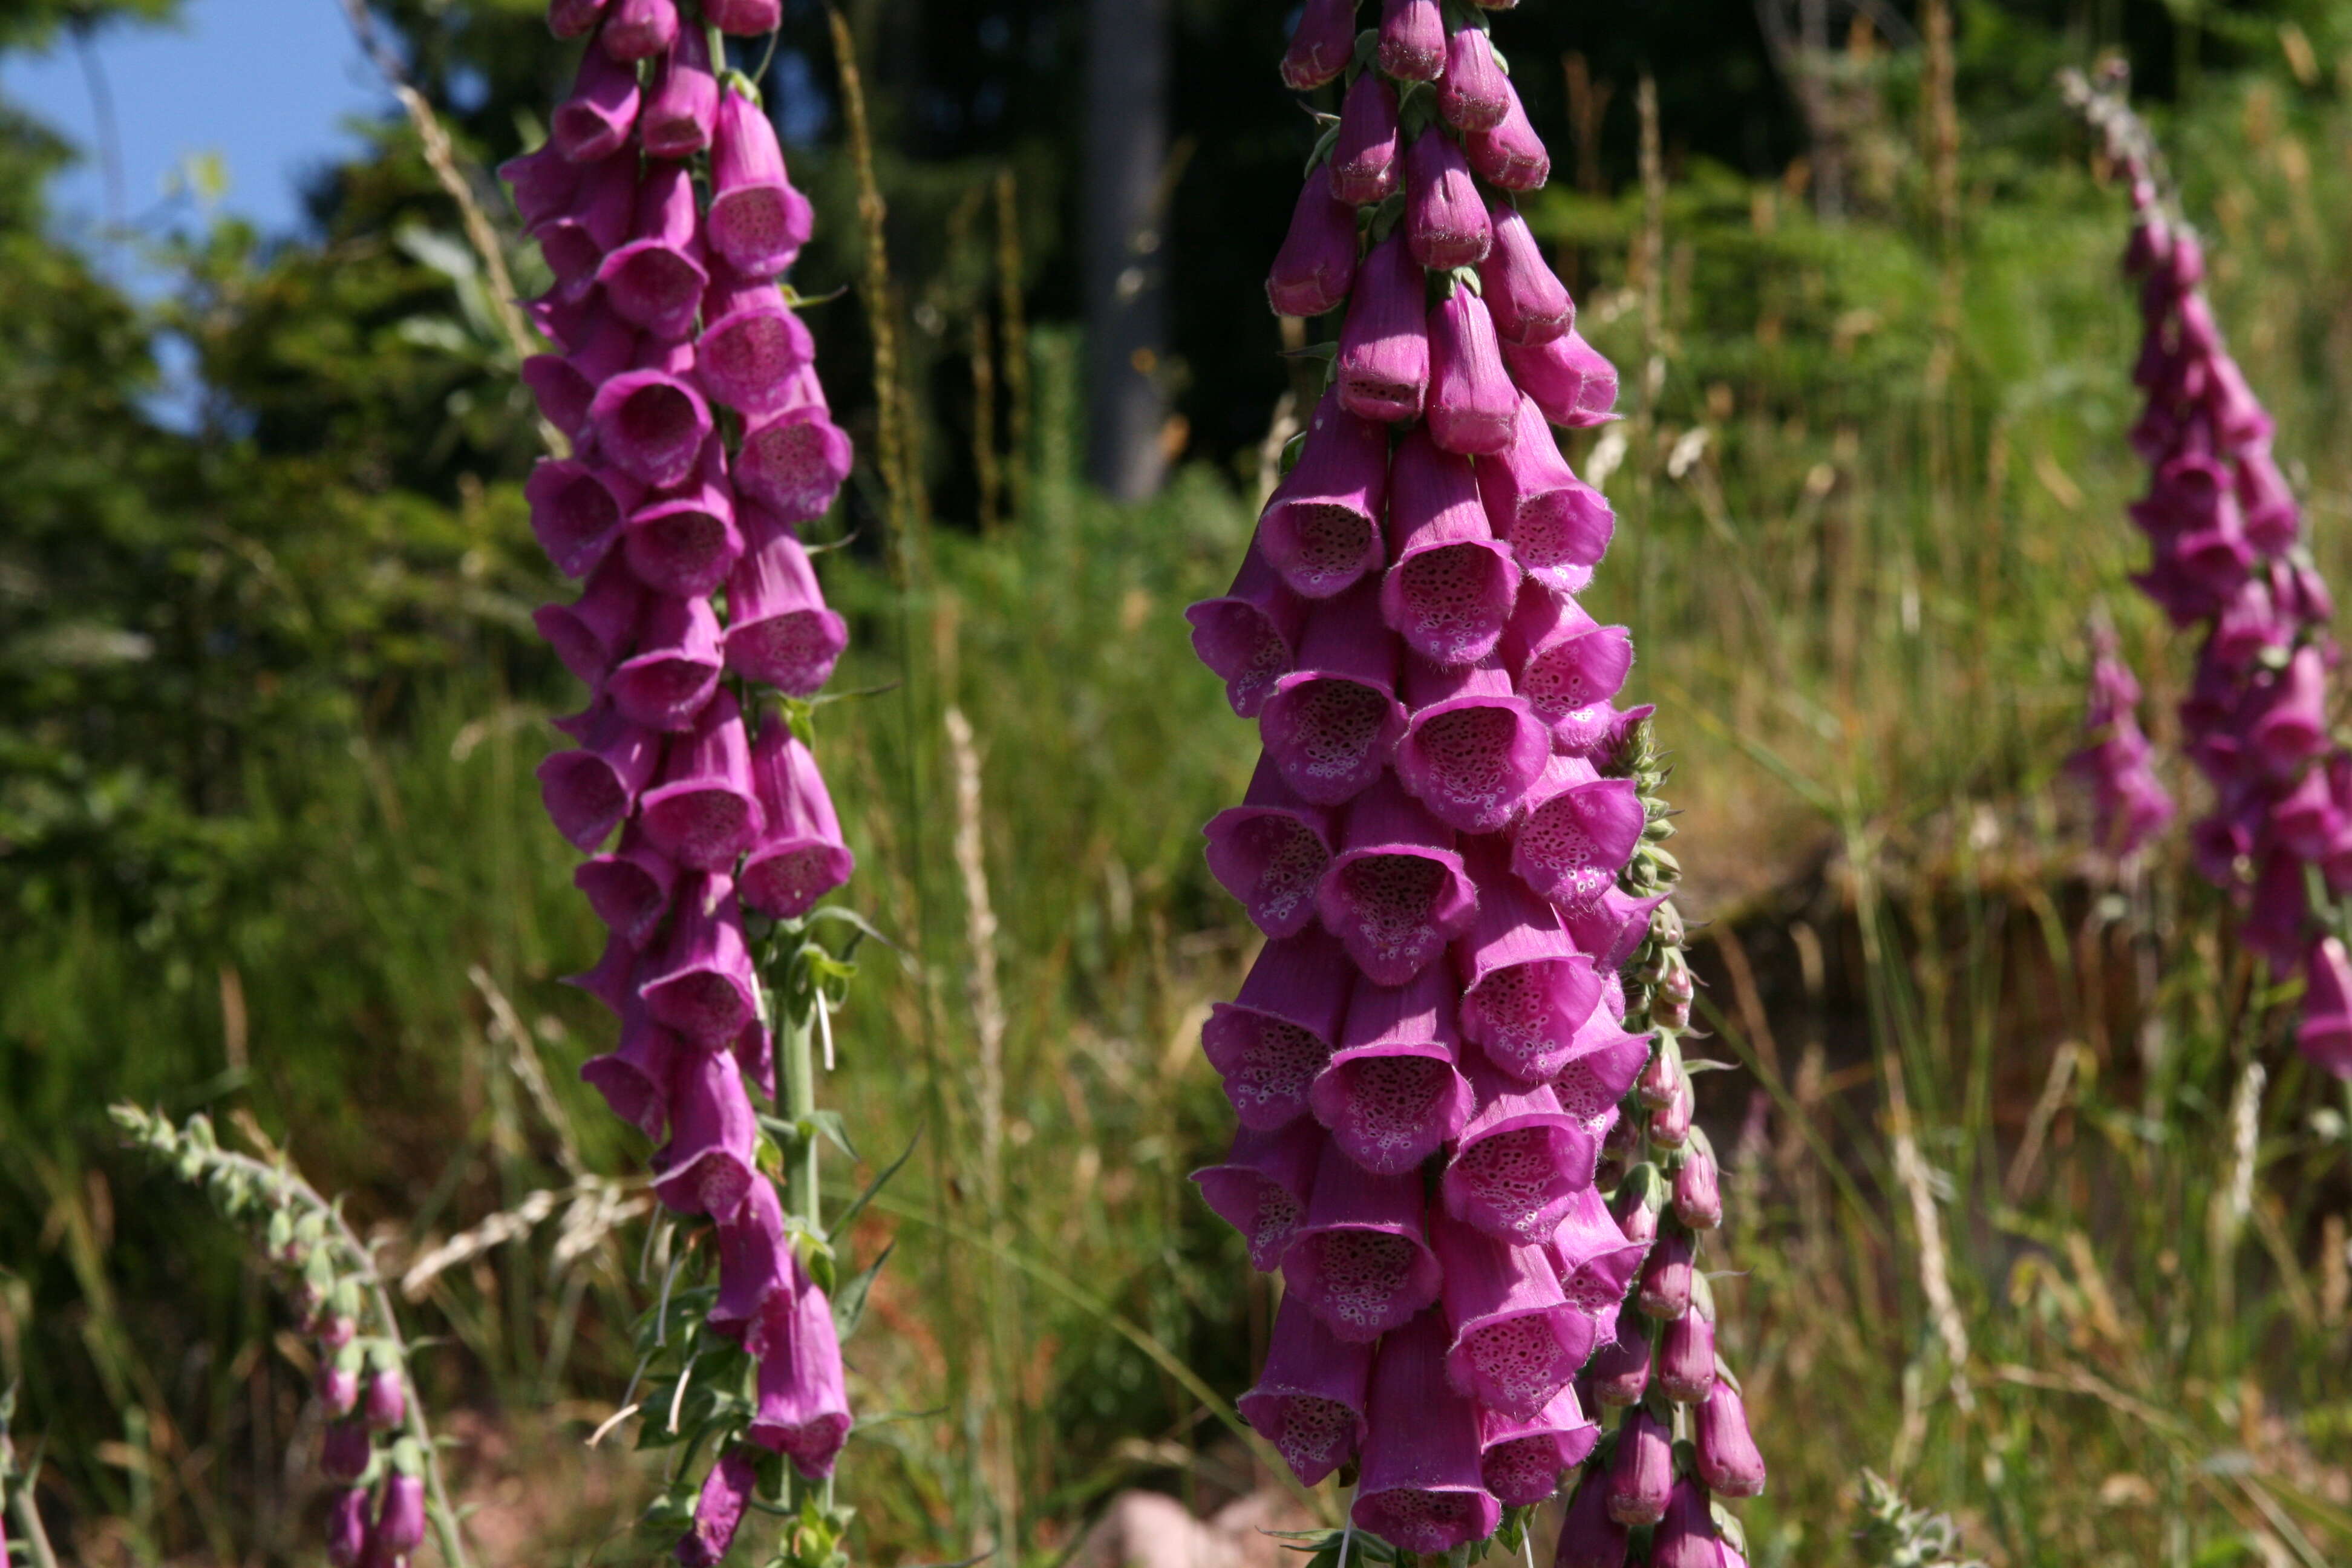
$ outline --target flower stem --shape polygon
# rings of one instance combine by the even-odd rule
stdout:
[[[822,995],[812,992],[807,1015],[795,1011],[788,1018],[780,1043],[786,1118],[802,1130],[800,1148],[795,1152],[787,1173],[788,1207],[814,1231],[820,1228],[818,1171],[820,1134],[814,1121],[816,1109],[814,1053],[814,1009],[825,1005]]]

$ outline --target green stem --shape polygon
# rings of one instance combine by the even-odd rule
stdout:
[[[795,1009],[787,1020],[781,1043],[786,1116],[800,1131],[801,1143],[788,1168],[787,1194],[790,1209],[821,1235],[818,1171],[820,1136],[814,1119],[816,1109],[814,1053],[814,1009],[824,1005],[824,999],[812,990],[805,1014]]]
[[[45,1531],[34,1493],[33,1477],[28,1474],[16,1489],[12,1510],[26,1545],[33,1568],[58,1568],[58,1560]]]

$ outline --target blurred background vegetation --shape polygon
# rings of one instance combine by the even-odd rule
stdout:
[[[2168,734],[2188,655],[2130,594],[2134,311],[2115,271],[2122,215],[2047,87],[2053,68],[2127,48],[2213,254],[2216,302],[2307,498],[2324,565],[2352,585],[2352,7],[2336,0],[1975,0],[1953,14],[1908,4],[1589,7],[1527,1],[1496,24],[1556,168],[1530,213],[1579,295],[1585,331],[1626,370],[1625,423],[1579,439],[1622,517],[1592,608],[1631,625],[1671,745],[1714,1056],[1744,1068],[1697,1080],[1732,1194],[1724,1329],[1775,1479],[1746,1515],[1759,1566],[1859,1561],[1857,1472],[1884,1469],[1994,1564],[2305,1564],[2352,1562],[2346,1102],[2296,1064],[2268,995],[2174,848],[2129,878],[2083,852],[2083,805],[2063,784],[2092,605],[2111,606]],[[425,1365],[490,1562],[616,1560],[646,1479],[614,1447],[583,1447],[629,1376],[636,1227],[566,1246],[569,1199],[644,1155],[572,1076],[606,1022],[561,981],[600,945],[530,773],[578,692],[530,633],[529,610],[563,591],[531,545],[518,487],[538,440],[486,283],[407,121],[313,182],[299,234],[127,235],[173,285],[142,302],[51,233],[43,191],[72,148],[0,102],[0,1381],[20,1382],[19,1447],[45,1441],[41,1501],[72,1557],[88,1563],[306,1561],[321,1508],[302,1348],[260,1276],[199,1201],[114,1149],[110,1099],[255,1120],[402,1265],[543,1190],[558,1216],[421,1286]],[[898,1245],[851,1356],[864,1428],[845,1469],[865,1560],[950,1561],[988,1538],[1052,1563],[1118,1487],[1151,1485],[1203,1508],[1262,1481],[1169,1363],[1230,1397],[1252,1374],[1266,1289],[1182,1178],[1218,1152],[1229,1118],[1195,1034],[1253,942],[1201,865],[1196,826],[1244,785],[1255,742],[1190,657],[1180,606],[1222,587],[1244,544],[1286,374],[1260,289],[1313,131],[1274,78],[1286,10],[1259,0],[1168,0],[1159,494],[1115,502],[1087,482],[1082,129],[1088,8],[1077,0],[853,0],[884,195],[890,293],[870,295],[825,15],[794,0],[772,82],[821,223],[799,286],[854,291],[813,313],[833,398],[868,456],[886,406],[909,446],[896,499],[869,462],[835,520],[824,572],[856,639],[819,737],[861,864],[848,897],[898,944],[867,949],[829,1084],[864,1156],[843,1192],[920,1137],[859,1246]],[[568,69],[529,0],[380,0],[375,24],[450,128],[482,204],[507,212],[482,170],[527,143]],[[15,0],[0,48],[167,16],[171,1]],[[877,388],[870,308],[896,329],[898,378]],[[165,409],[164,353],[193,357],[196,398]]]

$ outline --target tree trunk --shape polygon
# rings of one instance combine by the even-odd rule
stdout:
[[[1166,416],[1160,381],[1165,349],[1164,261],[1166,123],[1170,0],[1089,0],[1085,203],[1083,223],[1089,406],[1087,477],[1101,489],[1122,500],[1139,500],[1158,490],[1166,466],[1161,434]]]

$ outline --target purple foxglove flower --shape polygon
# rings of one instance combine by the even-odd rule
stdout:
[[[1456,668],[1486,659],[1497,648],[1517,597],[1521,574],[1511,554],[1492,537],[1470,459],[1438,448],[1426,425],[1412,430],[1398,447],[1391,469],[1387,535],[1392,564],[1381,581],[1381,616],[1412,651],[1440,666]]]
[[[562,983],[582,990],[601,1002],[618,1017],[625,1019],[632,1005],[637,1002],[638,954],[618,937],[609,937],[597,964],[586,973],[565,977]]]
[[[1503,646],[1504,658],[1517,678],[1517,689],[1542,720],[1551,727],[1556,749],[1581,759],[1592,754],[1606,742],[1613,742],[1616,715],[1609,701],[1619,692],[1634,659],[1631,634],[1622,626],[1599,626],[1573,600],[1539,584],[1523,589]],[[1570,785],[1597,777],[1589,772],[1576,778],[1547,773],[1546,782]]]
[[[2305,992],[2296,1040],[2303,1055],[2315,1066],[2339,1078],[2352,1077],[2352,963],[2341,941],[2326,935],[2312,944],[2304,964]]]
[[[1488,209],[1494,245],[1479,268],[1482,290],[1500,342],[1527,347],[1552,341],[1567,333],[1575,324],[1575,306],[1566,288],[1544,258],[1539,245],[1523,216],[1508,199],[1500,195],[1489,198]]]
[[[529,153],[519,155],[501,163],[496,171],[500,181],[509,187],[516,210],[526,230],[571,208],[582,176],[582,166],[564,156],[561,149],[550,142]]]
[[[1326,391],[1314,411],[1297,462],[1274,492],[1261,519],[1255,546],[1293,592],[1311,600],[1328,599],[1344,592],[1383,563],[1381,518],[1387,506],[1390,457],[1386,428],[1347,410],[1340,389]]]
[[[1691,1310],[1664,1326],[1659,1349],[1657,1371],[1660,1386],[1669,1399],[1678,1404],[1694,1405],[1703,1400],[1717,1380],[1716,1332],[1711,1306],[1702,1298],[1694,1300]]]
[[[367,1426],[379,1431],[395,1428],[403,1425],[406,1413],[406,1396],[404,1376],[396,1367],[378,1367],[368,1373],[362,1395],[362,1414]]]
[[[1438,0],[1382,0],[1377,58],[1380,71],[1402,81],[1434,81],[1443,74],[1447,59],[1446,32]]]
[[[642,101],[635,70],[603,48],[592,47],[583,52],[571,96],[555,109],[551,122],[551,141],[567,159],[578,163],[591,163],[609,158],[624,146],[635,124]]]
[[[1470,166],[1485,181],[1506,191],[1523,192],[1539,188],[1547,183],[1550,166],[1549,153],[1514,92],[1502,120],[1491,129],[1470,132],[1464,137],[1464,149]]]
[[[697,343],[696,372],[707,395],[749,416],[759,417],[783,412],[802,391],[800,374],[814,363],[814,339],[772,279],[747,277],[717,266],[701,306],[704,329]]]
[[[331,1415],[340,1417],[351,1415],[358,1406],[361,1391],[361,1376],[359,1365],[341,1356],[322,1361],[317,1378],[317,1393],[321,1405]]]
[[[1474,1055],[1465,1064],[1477,1104],[1439,1187],[1445,1213],[1454,1219],[1507,1241],[1535,1246],[1551,1237],[1576,1203],[1576,1194],[1591,1184],[1600,1149],[1591,1132],[1561,1111],[1548,1087],[1527,1089],[1514,1083]]]
[[[764,835],[745,858],[740,875],[740,894],[750,906],[778,920],[803,918],[822,897],[845,882],[854,870],[855,858],[844,840],[838,818],[813,753],[782,723],[766,722],[751,751],[752,773],[765,824]]]
[[[385,1480],[374,1527],[373,1540],[375,1547],[395,1558],[404,1558],[423,1543],[426,1521],[423,1478],[395,1469]]]
[[[550,0],[548,20],[551,32],[559,38],[570,38],[582,36],[592,30],[609,4],[609,0]]]
[[[698,473],[690,480],[650,497],[629,516],[623,535],[624,554],[633,574],[655,593],[698,598],[714,593],[743,553],[744,538],[737,521],[735,503],[727,488],[723,447],[714,437],[704,447]]]
[[[1629,1527],[1657,1524],[1665,1515],[1674,1481],[1670,1433],[1648,1410],[1636,1406],[1622,1419],[1606,1475],[1609,1517]]]
[[[1287,1287],[1342,1340],[1362,1343],[1401,1328],[1439,1298],[1441,1268],[1426,1243],[1423,1184],[1418,1171],[1386,1176],[1364,1172],[1334,1142],[1326,1145],[1317,1168],[1307,1215],[1282,1262]],[[1438,1345],[1441,1377],[1444,1345]]]
[[[1691,1133],[1695,1108],[1693,1095],[1687,1079],[1676,1077],[1668,1102],[1652,1112],[1648,1131],[1653,1142],[1668,1148],[1680,1148]]]
[[[349,1416],[328,1423],[321,1442],[320,1472],[330,1480],[346,1483],[357,1482],[365,1473],[373,1458],[373,1438],[364,1422]]]
[[[1685,1478],[1675,1482],[1664,1515],[1653,1538],[1649,1561],[1650,1568],[1723,1568],[1723,1558],[1705,1489]]]
[[[582,851],[596,850],[625,816],[655,773],[664,750],[660,735],[624,718],[607,702],[600,702],[561,725],[581,743],[577,749],[550,755],[536,770],[546,808],[562,836]]]
[[[1663,1321],[1677,1319],[1688,1310],[1691,1300],[1693,1269],[1691,1240],[1687,1234],[1671,1230],[1663,1232],[1643,1266],[1639,1280],[1636,1300],[1642,1311]]]
[[[790,183],[775,130],[762,109],[737,91],[723,94],[714,130],[711,156],[711,195],[707,216],[707,235],[712,248],[740,274],[772,277],[789,268],[812,232],[813,214],[808,202]]]
[[[1242,805],[1219,813],[1206,826],[1208,865],[1222,887],[1244,905],[1253,922],[1270,938],[1295,936],[1315,918],[1313,897],[1331,856],[1331,823],[1328,814],[1306,803],[1284,782],[1270,757],[1262,754]]]
[[[321,1352],[338,1352],[352,1342],[357,1333],[357,1322],[348,1310],[330,1304],[314,1316],[308,1327]]]
[[[1722,1223],[1723,1207],[1717,1163],[1703,1133],[1695,1131],[1683,1159],[1674,1173],[1671,1199],[1677,1217],[1694,1231],[1713,1230]]]
[[[640,344],[632,367],[598,384],[588,406],[588,421],[604,458],[635,479],[655,488],[680,485],[693,475],[715,428],[708,405],[690,382],[691,347],[647,341]]]
[[[1639,1405],[1647,1393],[1654,1366],[1654,1348],[1650,1322],[1639,1313],[1618,1313],[1614,1337],[1601,1346],[1594,1355],[1589,1372],[1593,1397],[1604,1407],[1623,1408]]]
[[[625,323],[600,310],[580,334],[580,345],[568,354],[533,355],[523,361],[519,373],[542,416],[578,446],[586,445],[591,436],[593,401],[601,387],[625,370],[638,353],[637,333]]]
[[[1355,965],[1378,984],[1402,985],[1444,953],[1448,943],[1468,927],[1475,911],[1476,891],[1453,846],[1454,832],[1403,793],[1393,774],[1385,773],[1348,810],[1336,853],[1317,890],[1317,908],[1325,927],[1339,939]]]
[[[668,910],[678,875],[677,865],[646,842],[641,827],[633,823],[625,828],[615,851],[591,858],[575,868],[573,881],[614,934],[630,946],[641,950],[651,940]]]
[[[329,1562],[338,1568],[353,1568],[372,1548],[369,1522],[370,1494],[365,1488],[352,1486],[339,1489],[330,1505],[325,1532],[325,1550]]]
[[[1514,443],[1493,460],[1477,465],[1481,496],[1496,535],[1508,541],[1522,569],[1558,596],[1580,592],[1605,552],[1613,531],[1613,512],[1602,494],[1580,480],[1566,462],[1535,398],[1523,398],[1516,419]],[[1505,348],[1507,364],[1517,351]]]
[[[631,240],[604,255],[595,273],[606,301],[615,314],[663,340],[674,342],[690,335],[709,278],[701,258],[698,214],[690,174],[686,163],[658,161],[649,163],[638,192]]]
[[[1305,602],[1286,587],[1255,538],[1226,595],[1196,603],[1186,609],[1195,655],[1225,683],[1228,701],[1238,717],[1255,718],[1276,681],[1292,668],[1293,654],[1305,622]]]
[[[1585,1415],[1573,1387],[1563,1387],[1541,1411],[1525,1419],[1508,1417],[1490,1409],[1482,1412],[1481,1476],[1487,1490],[1506,1508],[1536,1506],[1554,1497],[1565,1470],[1583,1461],[1594,1448],[1600,1435],[1598,1426]]]
[[[819,1480],[830,1476],[852,1426],[837,1333],[829,1301],[795,1261],[793,1265],[794,1289],[790,1327],[759,1365],[757,1412],[748,1434],[751,1441],[785,1456],[803,1478]]]
[[[1625,1568],[1630,1543],[1628,1528],[1615,1521],[1608,1508],[1608,1486],[1603,1471],[1586,1470],[1566,1510],[1556,1551],[1554,1568]]]
[[[630,721],[671,733],[689,731],[716,692],[720,668],[720,630],[716,613],[706,599],[652,595],[640,621],[635,652],[613,668],[604,686],[616,709]],[[673,747],[670,762],[677,763],[678,748]]]
[[[649,1018],[681,1036],[685,1042],[700,1051],[725,1051],[758,1016],[755,982],[732,884],[726,876],[714,874],[681,883],[667,941],[648,962],[641,991]]]
[[[782,0],[702,0],[701,10],[705,20],[727,36],[757,37],[777,31],[782,22]]]
[[[1640,899],[1612,887],[1589,906],[1567,912],[1567,921],[1580,949],[1591,956],[1597,968],[1608,973],[1622,969],[1647,935],[1653,912],[1665,900],[1663,893]]]
[[[1397,91],[1376,72],[1363,71],[1346,90],[1327,170],[1330,197],[1350,208],[1376,205],[1397,191],[1402,177],[1399,109]],[[1350,211],[1350,239],[1353,236],[1353,215]]]
[[[1565,427],[1588,427],[1610,422],[1619,386],[1614,366],[1588,344],[1580,334],[1571,330],[1555,338],[1527,345],[1504,342],[1502,353],[1512,378],[1550,424]]]
[[[652,1140],[660,1141],[668,1121],[670,1094],[679,1056],[689,1049],[674,1032],[652,1023],[639,999],[631,994],[619,1010],[622,1029],[616,1048],[583,1063],[579,1076],[603,1096],[612,1111]]]
[[[2276,778],[2291,777],[2327,745],[2326,672],[2325,658],[2317,647],[2307,645],[2293,655],[2284,674],[2273,685],[2266,706],[2252,727],[2247,741],[2256,759]]]
[[[1580,1194],[1548,1245],[1559,1269],[1564,1295],[1594,1319],[1604,1340],[1615,1337],[1622,1303],[1649,1247],[1647,1240],[1631,1238],[1622,1230],[1589,1187]]]
[[[2235,494],[2248,543],[2265,555],[2284,554],[2294,546],[2301,535],[2300,510],[2291,487],[2276,466],[2266,446],[2255,446],[2238,454],[2235,468]]]
[[[1312,929],[1297,937],[1266,942],[1233,1003],[1214,1003],[1202,1033],[1204,1054],[1224,1080],[1224,1089],[1244,1127],[1266,1132],[1278,1130],[1307,1112],[1307,1088],[1327,1063],[1339,1037],[1353,978],[1346,955],[1327,933]]]
[[[680,22],[675,0],[610,0],[609,11],[598,38],[604,51],[615,59],[635,63],[665,54],[680,30]]]
[[[1433,964],[1402,987],[1389,987],[1360,979],[1355,986],[1338,1048],[1308,1088],[1309,1108],[1340,1150],[1363,1169],[1385,1175],[1412,1171],[1460,1131],[1471,1110],[1471,1089],[1454,1066],[1459,1042],[1454,1024],[1454,987],[1444,966]]]
[[[1447,1335],[1442,1313],[1424,1312],[1387,1336],[1373,1363],[1362,1466],[1350,1514],[1353,1523],[1407,1552],[1441,1553],[1491,1535],[1500,1523],[1500,1504],[1485,1488],[1480,1468],[1481,1434],[1478,1406],[1449,1385],[1445,1363]]]
[[[687,159],[707,149],[710,143],[719,105],[719,89],[712,69],[706,37],[699,26],[681,26],[670,43],[656,89],[641,112],[638,129],[641,143],[647,156],[658,159]]]
[[[2266,446],[2274,435],[2274,424],[2251,389],[2236,362],[2225,353],[2215,353],[2208,363],[2207,383],[2202,400],[2221,441],[2231,448]]]
[[[1533,1419],[1570,1385],[1594,1349],[1592,1321],[1567,1302],[1547,1255],[1538,1247],[1509,1244],[1468,1226],[1441,1217],[1432,1226],[1432,1241],[1444,1275],[1441,1300],[1452,1335],[1445,1363],[1452,1385],[1493,1414],[1519,1420]]]
[[[1633,779],[1583,777],[1580,759],[1556,755],[1525,797],[1525,814],[1513,831],[1511,868],[1539,896],[1564,908],[1581,909],[1601,898],[1615,882],[1639,844],[1647,818]]]
[[[718,1294],[705,1320],[715,1332],[742,1344],[755,1359],[767,1359],[789,1334],[795,1295],[793,1255],[786,1239],[782,1207],[773,1184],[765,1179],[753,1181],[733,1213],[716,1226],[720,1275]]]
[[[1764,1489],[1767,1469],[1751,1436],[1740,1392],[1727,1377],[1718,1377],[1697,1408],[1693,1420],[1698,1474],[1711,1490],[1727,1497],[1746,1498],[1759,1495]]]
[[[1491,222],[1460,142],[1433,127],[1413,142],[1402,159],[1407,198],[1402,226],[1412,260],[1433,272],[1475,266],[1489,255],[1492,242]]]
[[[707,1213],[721,1222],[735,1214],[753,1186],[764,1182],[753,1164],[757,1119],[734,1061],[725,1053],[691,1049],[679,1053],[671,1098],[672,1137],[655,1157],[656,1195],[671,1211],[683,1214]]]
[[[1579,1053],[1580,1035],[1601,998],[1603,985],[1590,958],[1577,951],[1551,908],[1514,883],[1488,849],[1470,865],[1480,893],[1475,923],[1456,946],[1454,959],[1465,988],[1460,1015],[1464,1035],[1482,1047],[1487,1062],[1522,1085],[1534,1086],[1556,1078]]]
[[[1368,1392],[1373,1352],[1370,1343],[1341,1340],[1294,1293],[1286,1295],[1276,1311],[1265,1366],[1257,1383],[1236,1402],[1240,1415],[1282,1455],[1301,1485],[1313,1487],[1353,1458],[1365,1436]]]
[[[686,1568],[714,1568],[727,1557],[756,1486],[756,1460],[752,1448],[740,1444],[730,1446],[708,1473],[698,1495],[691,1531],[675,1548],[676,1560]]]
[[[568,577],[589,577],[620,535],[625,517],[642,502],[642,486],[614,470],[576,459],[542,459],[536,464],[524,487],[533,531],[552,563]]]
[[[1488,308],[1479,296],[1459,287],[1430,312],[1429,328],[1432,376],[1426,427],[1438,447],[1448,452],[1494,457],[1514,446],[1520,395],[1506,372]]]
[[[795,375],[791,402],[777,413],[749,424],[732,476],[742,494],[771,508],[786,525],[812,521],[826,514],[850,470],[854,456],[851,439],[832,419],[812,365]]]
[[[1334,310],[1345,301],[1354,280],[1359,253],[1356,212],[1334,197],[1328,165],[1319,165],[1308,174],[1294,211],[1291,225],[1268,274],[1267,291],[1270,306],[1277,315],[1308,318]]]
[[[1355,16],[1359,0],[1307,0],[1280,67],[1283,81],[1295,90],[1307,91],[1338,78],[1352,58],[1356,37]]]
[[[1409,658],[1405,696],[1412,716],[1396,752],[1396,771],[1402,784],[1442,821],[1468,834],[1493,833],[1506,826],[1549,760],[1550,734],[1526,701],[1512,690],[1508,672],[1493,658],[1456,670],[1442,670]]]
[[[690,733],[669,746],[658,784],[644,792],[639,804],[640,820],[648,844],[681,866],[710,873],[730,870],[738,857],[759,842],[766,826],[751,771],[751,746],[738,703],[731,691],[718,691],[695,718]]]
[[[1296,668],[1277,679],[1259,715],[1260,734],[1266,752],[1291,788],[1312,804],[1329,805],[1349,801],[1383,774],[1406,726],[1405,711],[1394,694],[1400,645],[1378,616],[1378,584],[1366,581],[1344,595],[1311,605],[1301,635]]]
[[[571,353],[602,316],[602,303],[590,286],[577,290],[560,283],[542,295],[523,302],[523,310],[532,324],[560,353]]]
[[[1304,1218],[1315,1173],[1328,1137],[1315,1121],[1301,1117],[1271,1133],[1241,1127],[1223,1163],[1194,1172],[1191,1175],[1211,1209],[1243,1235],[1255,1269],[1273,1272]]]
[[[1437,107],[1445,123],[1464,132],[1490,130],[1505,118],[1514,96],[1508,80],[1483,27],[1463,27],[1453,32],[1448,41],[1446,65],[1438,87]]]
[[[1341,330],[1337,358],[1339,402],[1350,413],[1370,421],[1394,422],[1417,417],[1422,410],[1429,378],[1429,351],[1426,332],[1425,277],[1422,266],[1407,249],[1402,226],[1372,247],[1361,263]]]
[[[725,660],[730,670],[793,696],[813,696],[825,684],[848,640],[844,618],[826,605],[807,552],[787,529],[777,527],[737,564],[730,579],[728,594],[730,622],[725,637]]]
[[[2273,840],[2299,859],[2315,862],[2324,859],[2343,832],[2344,824],[2326,767],[2315,765],[2307,769],[2301,779],[2269,805],[2269,823]],[[2148,745],[2143,738],[2140,744],[2144,753]]]

